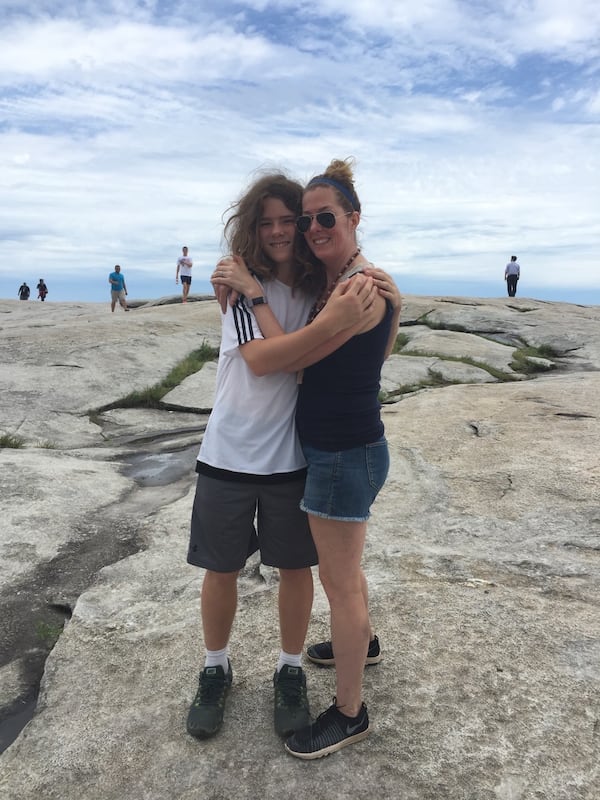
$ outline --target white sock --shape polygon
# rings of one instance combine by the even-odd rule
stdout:
[[[278,673],[284,665],[287,665],[295,667],[302,667],[302,653],[294,654],[290,654],[282,650],[281,649],[276,669]]]
[[[206,650],[205,661],[204,667],[208,667],[221,666],[226,674],[229,668],[228,657],[228,645],[224,648],[219,650]]]

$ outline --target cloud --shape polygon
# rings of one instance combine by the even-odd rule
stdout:
[[[596,2],[423,0],[419,3],[355,0],[223,2],[113,2],[36,2],[23,6],[0,1],[0,164],[3,174],[0,202],[8,230],[0,250],[0,269],[25,269],[32,253],[58,275],[127,257],[158,273],[184,240],[192,245],[200,274],[209,274],[220,247],[222,213],[260,166],[286,167],[302,181],[323,168],[332,157],[357,156],[357,183],[364,206],[363,237],[370,257],[399,274],[496,277],[506,255],[517,249],[532,274],[547,283],[598,286],[600,151],[598,146],[600,9]]]

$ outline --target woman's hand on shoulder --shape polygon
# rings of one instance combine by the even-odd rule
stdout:
[[[364,273],[372,278],[375,285],[380,295],[389,300],[394,310],[400,311],[402,304],[402,296],[393,278],[388,273],[381,269],[374,267],[365,267]]]
[[[321,314],[336,314],[340,330],[351,328],[359,330],[367,330],[377,324],[381,313],[377,301],[377,289],[371,277],[358,273],[348,280],[336,286]]]

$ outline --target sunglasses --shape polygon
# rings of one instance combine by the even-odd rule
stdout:
[[[327,229],[331,229],[336,225],[336,216],[347,216],[352,214],[354,212],[346,212],[340,215],[337,215],[329,211],[325,211],[313,215],[305,214],[297,218],[296,223],[297,229],[302,233],[306,233],[310,228],[313,219],[315,219],[320,226]]]

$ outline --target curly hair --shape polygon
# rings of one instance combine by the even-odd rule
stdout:
[[[276,198],[282,201],[286,208],[296,217],[301,214],[303,189],[301,184],[291,179],[282,172],[264,174],[253,182],[238,200],[227,209],[224,216],[229,215],[224,227],[224,237],[232,253],[241,256],[256,275],[263,280],[270,280],[276,277],[276,264],[262,249],[259,238],[259,223],[263,212],[265,199]],[[312,254],[303,236],[296,234],[294,238],[294,280],[293,287],[301,289],[309,294],[317,294],[321,291],[325,281],[325,273],[321,262]]]
[[[337,199],[346,211],[361,211],[361,205],[354,186],[353,169],[355,162],[354,157],[349,157],[343,160],[337,159],[333,159],[323,173],[311,178],[306,187],[305,191],[318,185],[331,186],[336,191]]]

